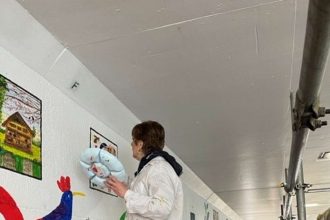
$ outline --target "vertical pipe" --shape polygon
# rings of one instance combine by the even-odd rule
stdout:
[[[283,196],[283,204],[282,210],[283,208],[285,209],[281,211],[282,216],[288,216],[287,219],[291,220],[292,218],[292,206],[291,208],[292,199],[291,194],[287,194],[287,196]],[[287,183],[288,179],[288,170],[289,169],[285,168],[285,183]],[[289,213],[284,213],[284,210],[285,210],[287,212]],[[293,103],[292,100],[291,98],[291,103]],[[291,95],[293,94],[291,94],[290,97],[292,97]]]
[[[292,195],[294,192],[294,188],[296,184],[296,180],[298,177],[298,173],[294,173],[294,167],[300,167],[303,155],[303,151],[307,141],[309,133],[309,131],[306,127],[302,129],[293,132],[292,142],[290,155],[290,159],[288,173],[288,177],[286,189],[287,193],[284,208],[284,219],[287,219],[288,216],[292,205]],[[291,172],[290,174],[290,170],[291,168]],[[297,175],[297,177],[294,176]]]
[[[284,208],[284,213],[283,217],[284,219],[288,219],[288,217],[292,208],[291,209],[292,203],[292,197],[291,193],[287,193],[287,196],[286,194],[284,201],[285,201],[284,205],[285,203]]]
[[[292,212],[292,207],[291,207],[288,218],[288,220],[292,220],[293,219]]]
[[[286,190],[289,192],[293,192],[296,184],[296,181],[298,177],[298,173],[300,165],[303,157],[303,151],[309,136],[309,129],[307,128],[302,128],[297,131],[293,131],[293,134],[291,146],[290,157],[288,175],[287,186]]]
[[[303,165],[301,162],[300,169],[298,177],[298,182],[299,186],[296,192],[297,207],[297,211],[298,219],[301,220],[306,220],[306,215],[305,198],[305,194],[303,185],[304,183],[303,169]]]

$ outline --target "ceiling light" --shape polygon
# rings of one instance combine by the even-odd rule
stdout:
[[[321,152],[318,157],[317,160],[322,160],[320,161],[326,160],[330,160],[330,151],[326,152]]]
[[[309,203],[311,204],[306,204],[305,206],[306,208],[310,207],[308,208],[313,207],[328,206],[330,205],[329,203],[320,203],[322,204],[318,203]]]

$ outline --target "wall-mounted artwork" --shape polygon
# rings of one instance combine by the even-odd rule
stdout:
[[[42,103],[40,99],[0,74],[0,156],[0,167],[38,179],[42,179],[42,157],[41,159],[42,141],[41,129],[42,123]]]
[[[190,220],[195,220],[195,213],[191,212],[190,213]]]
[[[1,216],[2,216],[7,220],[24,220],[23,216],[13,197],[1,186],[0,187],[0,219],[2,219]]]
[[[72,220],[72,210],[73,196],[76,195],[85,196],[85,194],[81,192],[72,192],[71,189],[70,177],[61,176],[60,180],[57,181],[57,184],[60,190],[63,192],[59,205],[50,212],[49,214],[42,218],[37,218],[41,220],[45,219],[50,220]],[[23,216],[13,197],[0,185],[0,220],[2,215],[6,220],[24,220]]]
[[[58,188],[63,192],[59,205],[55,208],[47,215],[42,218],[39,219],[42,220],[71,220],[72,218],[72,212],[73,196],[76,195],[85,196],[85,194],[81,192],[72,192],[71,189],[71,182],[70,177],[66,176],[67,177],[61,176],[57,183]]]
[[[213,210],[213,220],[219,220],[219,213],[215,210]]]
[[[116,157],[118,157],[118,145],[111,141],[103,135],[98,132],[92,128],[90,128],[90,148],[99,148],[107,151]],[[101,186],[91,182],[90,180],[90,188],[97,190],[101,192],[115,196],[117,196],[116,194],[107,188]]]
[[[209,205],[206,201],[204,204],[205,215],[204,216],[204,220],[209,220],[210,214],[209,209]]]

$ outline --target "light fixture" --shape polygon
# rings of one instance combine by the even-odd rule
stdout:
[[[330,160],[330,151],[326,151],[328,152],[321,152],[318,157],[317,160],[319,161]]]
[[[306,204],[305,207],[308,208],[313,207],[328,206],[330,205],[329,203],[309,203],[311,204]]]
[[[71,89],[74,90],[75,90],[79,87],[80,83],[77,81],[76,81],[72,84]]]

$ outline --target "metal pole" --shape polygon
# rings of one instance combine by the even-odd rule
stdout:
[[[302,127],[300,122],[305,111],[317,104],[319,97],[321,82],[323,78],[325,65],[328,56],[330,39],[330,0],[310,0],[309,5],[304,48],[303,59],[301,70],[299,86],[296,94],[295,107],[295,123],[293,125],[293,133],[288,174],[288,180],[285,189],[287,193],[286,203],[284,207],[284,219],[288,218],[290,208],[292,201],[292,195],[298,176],[299,169],[302,160],[304,148],[306,144],[309,132],[308,128]]]
[[[306,30],[304,50],[303,57],[302,66],[299,85],[298,96],[307,106],[313,104],[319,95],[320,89],[320,84],[323,78],[325,65],[327,60],[328,53],[330,41],[329,40],[329,34],[330,28],[329,24],[330,20],[330,2],[327,0],[310,0],[309,5],[308,17]]]
[[[283,216],[287,216],[286,220],[287,219],[291,220],[292,218],[292,198],[291,194],[287,194],[286,196],[283,196],[283,205],[282,209],[283,209],[287,211],[288,212],[287,215],[284,214],[283,210],[282,210],[281,210],[282,217]],[[288,170],[289,169],[285,168],[285,182],[287,182],[288,178]],[[290,95],[291,100],[291,104],[293,103],[292,98],[292,92]],[[293,108],[292,105],[291,108]]]
[[[315,193],[326,192],[330,192],[330,188],[320,188],[316,189],[310,189],[306,192],[309,193]]]
[[[292,141],[291,146],[290,159],[289,166],[288,179],[286,189],[287,192],[293,192],[296,181],[298,177],[298,171],[300,170],[296,169],[300,166],[303,156],[303,151],[307,141],[309,133],[309,129],[307,128],[301,128],[301,129],[293,133]]]
[[[291,208],[288,216],[288,220],[292,220],[293,219],[292,212],[292,208]]]
[[[304,184],[303,169],[303,165],[301,162],[298,178],[297,188],[296,192],[297,210],[298,219],[301,220],[306,220],[306,214],[305,199]]]
[[[303,154],[303,150],[306,144],[306,142],[308,138],[309,131],[307,128],[303,128],[296,132],[293,132],[292,145],[291,144],[290,160],[288,174],[288,179],[286,189],[287,193],[285,201],[284,210],[284,220],[289,214],[289,212],[291,208],[294,191],[295,184],[298,177],[298,173],[297,172],[297,177],[295,177],[295,166],[299,167],[301,163]],[[290,167],[292,171],[290,172]]]
[[[285,197],[284,213],[283,217],[284,219],[288,219],[289,216],[292,209],[291,207],[292,203],[292,195],[291,193],[287,193],[287,195]]]
[[[299,117],[303,116],[303,112],[317,102],[319,95],[321,82],[323,78],[325,65],[327,58],[329,49],[330,37],[330,0],[310,0],[306,32],[302,67],[300,77],[299,88],[296,94],[295,108]],[[297,132],[294,132],[294,136],[292,143],[289,168],[288,173],[288,189],[292,190],[295,184],[298,174],[298,170],[302,157],[301,153],[306,141],[309,132],[308,128],[298,128]]]

